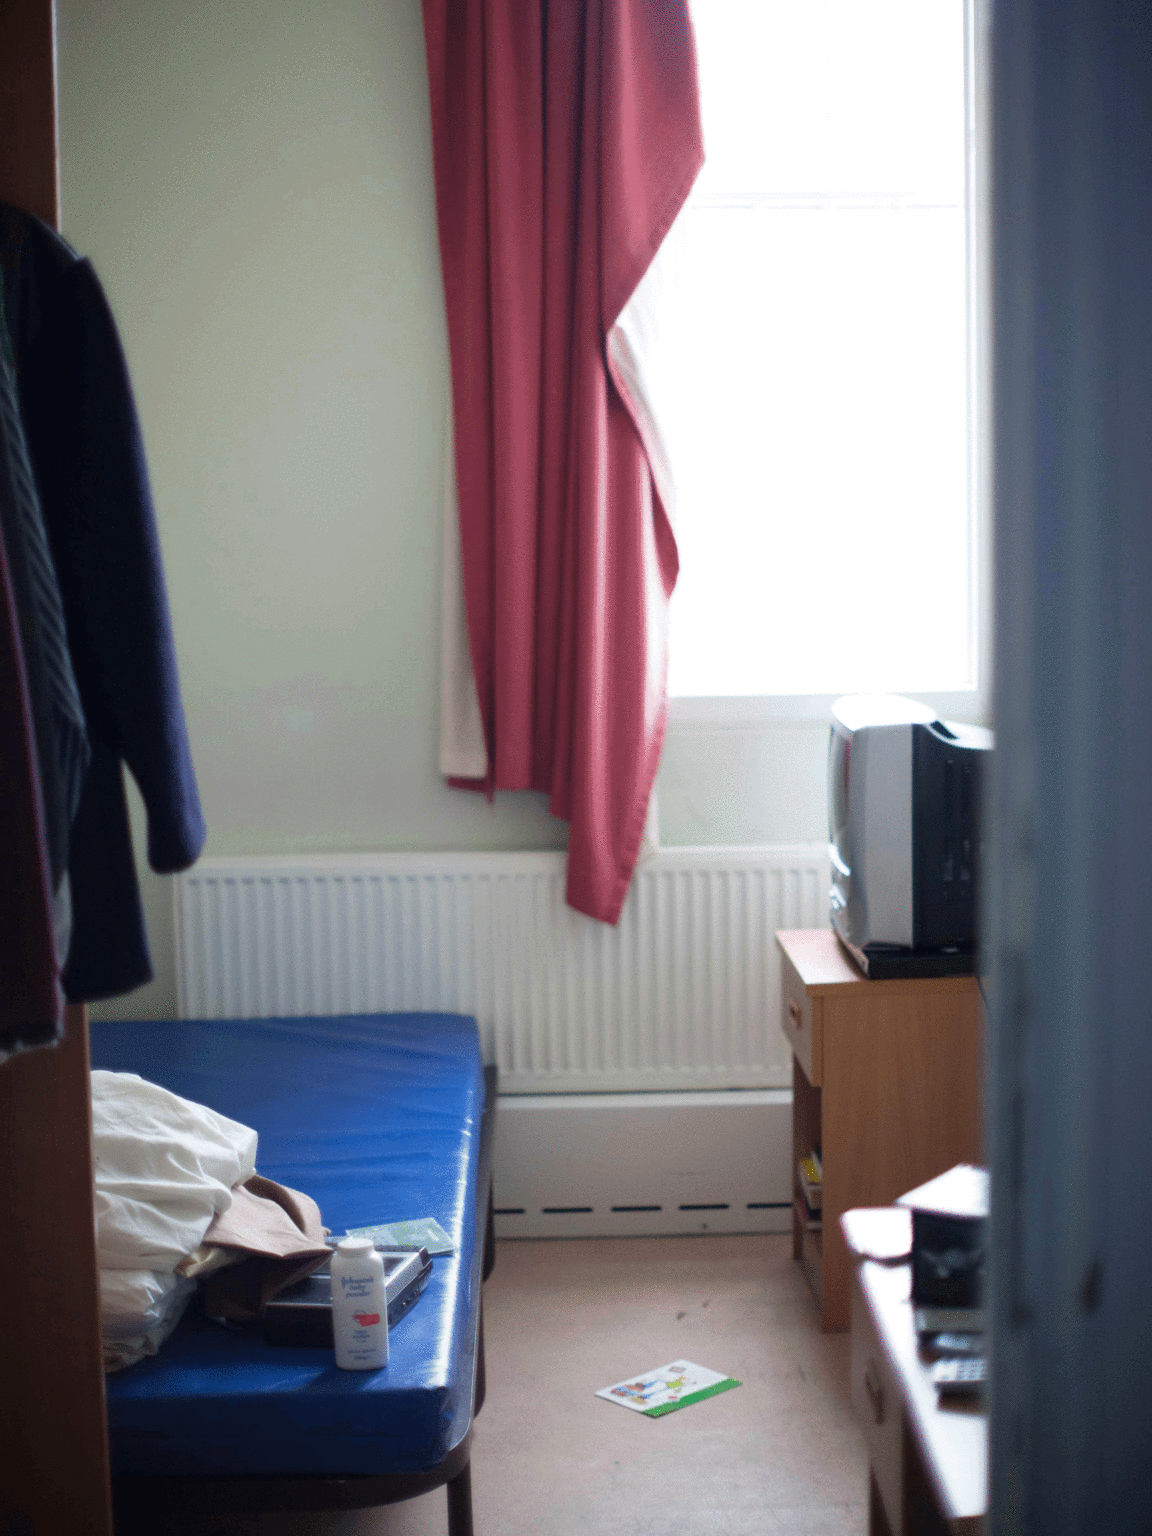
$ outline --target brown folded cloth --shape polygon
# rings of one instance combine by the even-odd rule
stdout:
[[[284,1288],[307,1276],[331,1256],[317,1204],[308,1196],[257,1174],[233,1187],[231,1208],[214,1218],[194,1259],[208,1249],[222,1249],[230,1256],[223,1267],[213,1267],[215,1261],[200,1259],[190,1269],[203,1271],[202,1285],[205,1310],[209,1316],[248,1321],[257,1318],[268,1302]]]

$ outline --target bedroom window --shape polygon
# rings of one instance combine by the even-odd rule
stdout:
[[[816,694],[882,689],[957,693],[977,686],[977,534],[974,487],[972,164],[970,30],[964,0],[819,0],[693,0],[707,162],[684,212],[673,259],[678,291],[672,414],[681,572],[672,607],[671,693],[682,698]]]

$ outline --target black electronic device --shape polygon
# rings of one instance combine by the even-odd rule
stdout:
[[[994,742],[990,730],[938,718],[933,710],[911,699],[883,694],[841,697],[833,706],[829,746],[829,849],[831,864],[830,919],[835,932],[870,979],[971,974],[976,968],[984,774]]]
[[[304,1279],[277,1295],[262,1311],[261,1320],[264,1338],[271,1344],[334,1348],[330,1264],[326,1263]],[[425,1248],[401,1252],[380,1250],[384,1266],[389,1328],[393,1327],[416,1300],[425,1287],[432,1270],[432,1261]]]
[[[932,1368],[932,1379],[941,1397],[973,1397],[981,1395],[987,1383],[987,1361],[982,1356],[964,1359],[947,1359],[936,1362]]]
[[[984,1307],[942,1307],[921,1305],[913,1307],[913,1321],[920,1342],[931,1347],[935,1339],[942,1334],[967,1334],[975,1338],[984,1335],[989,1326]]]
[[[945,1332],[976,1334],[985,1331],[984,1284],[989,1208],[989,1185],[987,1169],[968,1164],[960,1164],[899,1198],[897,1203],[910,1209],[912,1229],[911,1294],[917,1331],[920,1336]]]
[[[927,1333],[922,1340],[937,1358],[968,1358],[984,1356],[988,1344],[984,1332],[939,1331]]]
[[[912,1272],[912,1300],[915,1305],[937,1308],[979,1308],[983,1301],[987,1220],[913,1209]]]

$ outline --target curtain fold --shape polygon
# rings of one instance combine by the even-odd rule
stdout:
[[[667,606],[678,568],[666,477],[653,473],[654,437],[633,347],[608,341],[675,218],[703,161],[693,38],[685,0],[424,0],[438,217],[450,346],[461,569],[473,676],[486,768],[478,787],[544,790],[554,813],[570,822],[567,900],[590,916],[616,922],[634,866],[666,728]]]

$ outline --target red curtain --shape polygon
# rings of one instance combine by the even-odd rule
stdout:
[[[543,790],[554,813],[570,821],[567,901],[587,914],[615,923],[631,878],[666,727],[667,605],[679,569],[675,540],[655,487],[630,402],[607,362],[606,336],[652,259],[703,163],[694,44],[685,0],[424,0],[438,216],[451,357],[462,562],[471,653],[488,759],[486,788]]]

